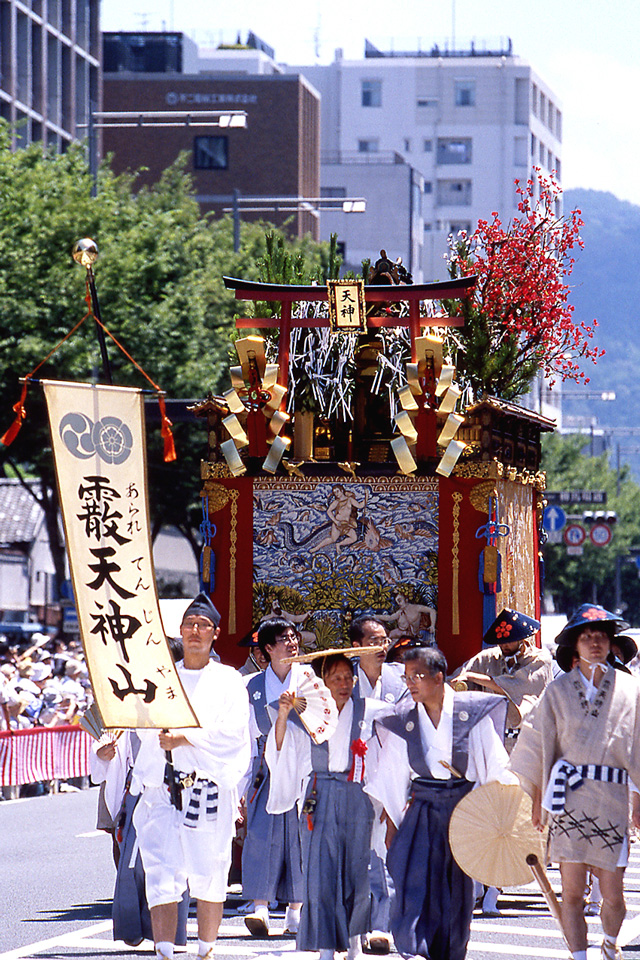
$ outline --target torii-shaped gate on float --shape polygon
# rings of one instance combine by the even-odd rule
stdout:
[[[292,304],[304,302],[328,302],[327,285],[275,284],[244,280],[225,276],[223,280],[227,289],[234,289],[236,300],[280,302],[280,317],[262,318],[236,318],[237,329],[279,328],[278,361],[279,366],[278,383],[286,388],[288,384],[290,333],[293,328],[327,328],[331,325],[328,317],[292,317]],[[364,285],[365,304],[408,303],[408,316],[387,315],[366,316],[367,328],[409,327],[412,363],[418,362],[416,342],[423,327],[460,327],[464,325],[464,317],[434,316],[421,315],[420,306],[423,301],[462,299],[469,295],[478,279],[475,275],[453,280],[422,284]],[[418,459],[437,458],[435,402],[435,379],[433,370],[427,369],[420,379],[423,388],[422,397],[418,399],[419,409],[418,420],[425,428],[418,431],[419,439],[417,449]]]

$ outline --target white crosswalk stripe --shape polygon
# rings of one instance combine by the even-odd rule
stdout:
[[[546,960],[567,960],[569,954],[560,931],[550,915],[536,883],[526,887],[504,891],[498,903],[502,915],[498,918],[485,918],[475,912],[472,923],[467,960],[501,960],[506,957]],[[44,960],[65,958],[96,960],[100,957],[111,958],[116,954],[135,957],[152,950],[152,943],[146,942],[136,949],[110,939],[111,921],[103,921],[84,926],[72,932],[0,954],[0,960]],[[267,941],[250,938],[243,917],[236,909],[240,902],[237,895],[229,899],[220,930],[215,960],[245,958],[249,960],[317,960],[317,953],[295,951],[295,938],[283,935],[284,915],[281,910],[272,917],[271,935]],[[630,865],[627,869],[625,887],[628,913],[619,938],[625,960],[640,960],[640,842],[631,845]],[[600,960],[601,929],[599,917],[588,917],[589,943],[588,960]],[[195,920],[191,918],[187,928],[189,941],[186,953],[192,957],[196,952],[197,930]],[[559,871],[551,868],[548,876],[556,893],[560,890]],[[186,951],[177,949],[177,960],[182,960]]]

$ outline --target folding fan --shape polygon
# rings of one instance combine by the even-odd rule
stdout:
[[[79,721],[79,725],[93,738],[97,741],[101,741],[102,743],[115,742],[120,736],[123,730],[106,730],[96,702],[94,702],[85,712]]]
[[[335,702],[328,689],[313,672],[309,670],[298,683],[293,702],[293,706],[306,730],[316,744],[322,743],[328,739],[337,727],[338,719],[338,712]]]

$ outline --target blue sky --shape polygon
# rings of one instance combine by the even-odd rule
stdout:
[[[349,60],[363,57],[365,36],[382,49],[427,48],[450,38],[455,26],[456,46],[468,45],[471,39],[496,45],[502,38],[511,37],[515,54],[527,60],[557,94],[564,112],[563,161],[563,186],[609,190],[621,199],[640,204],[640,177],[637,170],[640,153],[640,49],[640,3],[636,0],[457,0],[310,0],[300,4],[278,0],[242,0],[234,5],[211,0],[102,0],[102,28],[106,30],[173,29],[185,32],[204,48],[252,30],[275,49],[277,60],[300,64],[331,61],[338,46]]]

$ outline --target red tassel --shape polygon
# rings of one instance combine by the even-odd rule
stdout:
[[[20,430],[24,419],[26,418],[25,404],[28,385],[28,378],[26,378],[23,384],[20,400],[13,406],[16,416],[12,424],[0,440],[3,445],[8,446],[13,442]]]
[[[162,426],[161,433],[164,439],[164,462],[174,462],[177,458],[174,441],[171,429],[172,423],[168,417],[166,410],[165,400],[163,395],[159,393],[158,399],[160,410]]]
[[[309,831],[313,831],[314,828],[313,823],[313,818],[311,814],[307,814],[307,827]]]

